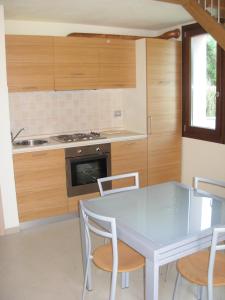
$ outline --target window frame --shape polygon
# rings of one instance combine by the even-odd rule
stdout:
[[[224,143],[225,141],[224,137],[225,133],[225,107],[224,103],[225,87],[225,78],[224,80],[225,72],[225,53],[221,47],[217,43],[217,92],[219,92],[216,102],[216,129],[210,129],[191,126],[191,46],[190,42],[192,37],[202,34],[207,32],[197,23],[181,27],[182,28],[182,92],[182,136],[197,139],[214,142],[220,143]]]

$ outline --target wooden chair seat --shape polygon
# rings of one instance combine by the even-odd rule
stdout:
[[[136,270],[145,266],[145,258],[140,254],[121,241],[118,241],[118,272],[128,272]],[[112,245],[113,244],[109,243],[95,249],[93,253],[93,261],[97,267],[109,272],[112,272],[112,264],[113,260],[112,253]]]
[[[180,274],[186,279],[190,282],[202,286],[208,286],[208,271],[210,251],[201,251],[197,253],[181,259],[177,262],[177,269]],[[213,285],[216,286],[221,286],[225,285],[225,254],[218,252],[216,256],[214,268]]]

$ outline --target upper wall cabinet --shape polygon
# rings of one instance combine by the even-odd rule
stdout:
[[[98,57],[99,41],[94,39],[88,38],[81,38],[57,37],[54,39],[55,43],[55,66],[54,64],[55,72],[55,89],[58,90],[87,89],[97,88],[98,84],[99,72],[99,59]]]
[[[6,38],[7,67],[9,91],[27,91],[50,90],[66,90],[87,89],[136,87],[135,52],[135,41],[130,40],[97,38],[73,37],[19,36],[9,34]]]
[[[91,38],[79,37],[55,37],[55,89],[60,90],[81,89],[114,88],[135,87],[136,83],[135,52],[135,42],[127,40],[117,39]]]
[[[136,83],[136,79],[135,46],[135,42],[131,40],[115,39],[103,39],[101,48],[99,50],[100,69],[99,80],[99,85],[104,88],[109,87],[135,87]]]
[[[54,90],[54,79],[53,64],[54,60],[53,53],[53,37],[37,36],[27,36],[7,35],[6,38],[6,46],[7,68],[8,83],[9,91],[29,91],[50,90]]]

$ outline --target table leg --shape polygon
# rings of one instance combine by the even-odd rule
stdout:
[[[145,265],[145,300],[158,300],[159,279],[159,266],[148,258],[146,258]]]
[[[80,226],[81,242],[82,252],[83,270],[83,274],[85,274],[87,259],[87,246],[86,248],[87,243],[85,235],[85,229],[84,222],[81,211],[80,212]],[[89,267],[87,281],[87,285],[86,287],[89,291],[92,290],[92,284],[91,267],[91,263],[88,265],[90,265]]]

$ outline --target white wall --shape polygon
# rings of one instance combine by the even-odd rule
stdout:
[[[4,26],[4,13],[3,6],[0,5],[0,84],[0,96],[1,94],[0,103],[0,146],[0,181],[2,208],[4,216],[5,229],[19,226],[18,225],[18,218],[16,196],[15,189],[13,168],[12,155],[12,150],[10,136],[10,129],[8,93],[6,75],[5,47]]]
[[[5,232],[4,218],[3,213],[2,203],[1,188],[0,190],[0,235],[3,235]]]
[[[29,21],[6,20],[5,25],[6,30],[6,34],[11,34],[34,35],[46,35],[65,36],[69,34],[74,32],[83,33],[99,33],[128,35],[149,36],[153,36],[157,34],[157,31],[136,29],[131,29],[115,27],[98,26],[78,24],[64,23],[35,22]]]
[[[182,163],[182,182],[188,184],[192,184],[192,179],[194,176],[209,177],[207,178],[217,179],[225,181],[225,145],[193,139],[187,138],[183,138]],[[206,187],[211,191],[217,192],[221,195],[225,197],[225,193],[224,189]]]

